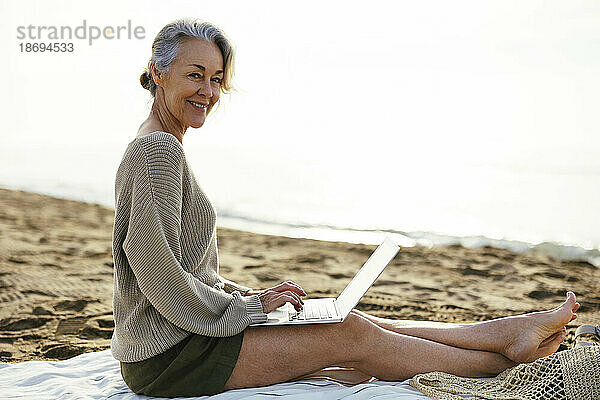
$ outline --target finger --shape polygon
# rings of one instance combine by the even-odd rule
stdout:
[[[281,292],[290,290],[293,291],[301,296],[306,296],[306,294],[304,290],[298,285],[291,281],[286,281],[274,287],[273,290],[279,291]]]
[[[263,308],[263,311],[266,313],[272,312],[275,308],[280,307],[274,303],[273,299],[277,297],[278,293],[270,289],[266,289],[261,293],[258,296]]]
[[[269,306],[268,305],[269,312],[270,312],[283,306],[288,302],[292,303],[293,299],[291,297],[283,295],[279,295],[279,296],[271,298],[268,302]],[[294,305],[295,310],[297,306]]]
[[[299,302],[300,300],[298,296],[292,292],[289,291],[285,292],[278,292],[272,291],[267,293],[266,293],[259,297],[263,306],[263,311],[266,313],[272,312],[274,310],[284,305],[288,302],[293,305],[298,312],[302,307]]]
[[[265,296],[262,300],[261,298],[261,302],[263,305],[263,310],[265,313],[269,313],[282,306],[286,304],[287,300],[278,294],[277,295],[273,294],[274,295]]]
[[[306,296],[306,293],[301,286],[292,281],[288,281],[285,283],[287,283],[298,290],[299,294],[303,296]]]
[[[303,303],[303,302],[299,296],[295,293],[291,291],[285,291],[287,292],[283,292],[279,295],[282,295],[289,299],[291,299],[290,303],[292,303],[292,305],[302,307]]]
[[[291,296],[295,298],[300,304],[304,304],[302,299],[301,299],[300,295],[299,295],[295,292],[291,290],[285,290],[287,291],[278,292],[281,294],[286,294]]]
[[[302,304],[300,298],[294,293],[289,291],[287,292],[280,293],[279,298],[278,296],[279,301],[283,301],[282,305],[286,303],[287,302],[291,303],[298,312],[302,308]]]
[[[303,305],[304,303],[300,295],[299,296],[296,292],[288,291],[284,293],[290,294],[297,300],[300,305]]]
[[[277,285],[270,288],[266,289],[266,291],[271,291],[278,292],[280,291],[280,287],[284,284],[282,283],[278,284]]]
[[[282,283],[283,284],[288,286],[289,287],[293,287],[302,290],[302,288],[297,284],[291,280],[289,280]]]

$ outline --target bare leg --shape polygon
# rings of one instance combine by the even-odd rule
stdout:
[[[558,337],[565,333],[565,325],[576,317],[574,313],[579,307],[574,294],[569,293],[566,302],[552,310],[496,319],[484,322],[457,324],[420,321],[394,320],[376,317],[357,310],[352,311],[366,318],[383,328],[398,333],[430,340],[456,347],[467,349],[488,351],[500,353],[517,362],[528,362],[553,353],[557,349],[550,345]],[[532,342],[538,342],[537,351],[532,347]]]
[[[384,380],[403,380],[411,377],[418,373],[433,371],[443,371],[458,375],[475,377],[492,376],[516,364],[500,354],[482,351],[462,349],[423,339],[404,335],[383,328],[357,314],[351,314],[343,323],[335,324],[270,327],[251,327],[246,330],[239,358],[231,376],[226,384],[226,389],[262,386],[282,382],[315,372],[330,366],[352,367],[368,375]]]
[[[383,380],[404,380],[419,373],[441,371],[461,376],[478,377],[495,375],[519,362],[528,361],[554,353],[564,338],[562,334],[565,325],[573,318],[578,306],[574,294],[569,293],[566,301],[560,306],[552,310],[445,329],[441,327],[398,327],[385,321],[386,328],[353,311],[343,323],[335,324],[247,328],[238,360],[231,376],[225,385],[225,389],[262,386],[282,382],[316,372],[331,366],[339,366],[355,368],[368,376],[374,376]],[[407,336],[395,330],[412,329],[411,333],[431,337],[435,341],[413,336]],[[495,349],[490,351],[477,350],[472,347]],[[455,343],[458,348],[441,342]]]

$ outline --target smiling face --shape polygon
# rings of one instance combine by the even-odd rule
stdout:
[[[221,82],[223,78],[223,58],[221,52],[216,44],[202,39],[192,38],[183,40],[180,44],[177,56],[170,66],[169,71],[157,78],[153,72],[155,82],[164,89],[165,103],[170,114],[185,127],[199,128],[203,125],[206,117],[220,97]]]

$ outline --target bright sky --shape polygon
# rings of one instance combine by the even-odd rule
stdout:
[[[200,2],[194,1],[95,2],[26,0],[17,2],[2,1],[2,44],[5,94],[1,101],[5,126],[3,133],[10,141],[62,144],[71,142],[113,145],[133,136],[147,113],[149,96],[136,82],[150,55],[152,38],[167,21],[183,16],[195,16],[215,23],[227,33],[237,47],[237,92],[201,130],[187,134],[207,143],[270,144],[278,148],[349,151],[357,154],[368,149],[412,161],[422,160],[424,152],[444,163],[457,157],[475,161],[514,158],[516,164],[529,163],[531,152],[538,152],[538,163],[550,151],[554,163],[569,168],[594,168],[591,155],[600,151],[596,112],[600,107],[600,50],[600,3],[596,1],[392,1],[354,2],[313,1],[293,2],[271,1]],[[146,40],[99,40],[91,46],[77,40],[74,53],[54,54],[19,53],[16,27],[23,25],[81,25],[83,20],[98,26],[131,24],[145,27]]]

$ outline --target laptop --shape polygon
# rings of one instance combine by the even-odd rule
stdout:
[[[342,322],[365,294],[400,249],[390,238],[386,237],[361,268],[344,290],[336,299],[332,298],[305,299],[302,310],[296,311],[292,304],[288,303],[267,314],[268,321],[253,323],[249,326],[263,326],[329,323]]]

